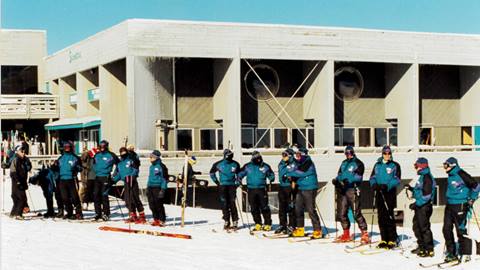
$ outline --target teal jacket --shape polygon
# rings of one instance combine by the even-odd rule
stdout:
[[[390,191],[396,188],[400,184],[401,176],[401,169],[399,164],[392,159],[386,163],[384,163],[382,158],[379,158],[373,168],[372,173],[370,177],[370,185],[372,186],[375,184],[381,185],[383,184],[387,186],[387,191]]]
[[[414,196],[416,206],[420,207],[430,202],[435,198],[436,192],[436,182],[434,178],[431,173],[429,168],[425,168],[418,172],[419,177],[416,184],[413,188],[413,198]]]
[[[469,174],[462,170],[459,166],[456,166],[448,172],[447,187],[446,195],[448,204],[461,204],[465,203],[470,200],[477,200],[480,190],[480,184],[475,181]]]
[[[297,178],[296,182],[299,190],[313,190],[318,189],[318,183],[316,169],[314,164],[310,157],[306,156],[301,162],[295,161],[295,166],[292,167],[287,174],[287,177],[293,177]]]
[[[97,177],[105,177],[110,176],[111,173],[114,165],[118,164],[119,160],[117,156],[113,153],[109,151],[104,151],[106,152],[97,152],[94,157],[94,164],[93,168]]]
[[[168,175],[168,170],[166,166],[162,163],[160,158],[159,158],[151,164],[149,170],[149,174],[147,183],[147,187],[160,187],[160,188],[165,190],[167,189]]]
[[[363,181],[364,167],[364,163],[355,156],[351,159],[345,159],[341,164],[337,174],[336,181],[343,181],[345,190],[353,187]]]
[[[293,167],[294,166],[293,162],[293,158],[289,158],[291,159],[287,162],[286,162],[283,160],[280,161],[278,165],[278,167],[279,183],[280,187],[291,187],[291,182],[288,177],[287,174]]]
[[[80,158],[76,155],[72,153],[68,152],[64,152],[57,160],[59,168],[59,172],[60,180],[71,180],[77,177],[77,174],[83,170],[83,167],[82,167]]]
[[[210,173],[210,179],[217,184],[227,186],[238,185],[238,179],[237,175],[240,171],[240,167],[239,163],[233,160],[229,161],[225,159],[215,162],[212,166]],[[219,172],[219,181],[216,174],[216,173]]]
[[[113,179],[116,181],[124,180],[127,176],[138,177],[139,171],[139,170],[136,166],[136,160],[129,156],[125,158],[120,160],[120,161],[117,165],[115,170]]]
[[[247,188],[252,189],[265,188],[267,183],[267,179],[270,180],[270,184],[275,180],[275,174],[271,168],[268,164],[263,162],[259,164],[256,164],[252,162],[249,162],[242,167],[238,174],[239,181],[246,176],[247,178]]]

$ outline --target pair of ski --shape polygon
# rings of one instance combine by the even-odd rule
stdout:
[[[331,239],[327,238],[313,238],[312,239],[311,234],[307,234],[306,233],[304,237],[294,237],[287,234],[270,234],[262,233],[262,237],[269,239],[288,239],[289,244],[290,243],[299,243],[303,242],[308,243],[313,241],[318,242],[324,241],[327,240],[329,244],[330,242],[331,244]]]
[[[440,269],[445,269],[457,266],[461,264],[465,264],[474,261],[478,261],[480,260],[478,257],[477,259],[473,259],[469,261],[462,262],[462,260],[456,260],[449,262],[443,262],[427,264],[419,263],[419,266],[423,268],[431,268],[436,267]]]
[[[377,246],[372,247],[371,245],[376,243],[379,241],[374,241],[376,242],[368,243],[361,243],[357,245],[351,246],[346,246],[344,250],[347,253],[358,253],[362,255],[373,255],[380,254],[391,251],[396,251],[401,249],[399,248],[388,249],[380,248],[375,247]]]
[[[103,231],[120,232],[126,233],[141,234],[166,237],[184,239],[192,239],[192,235],[173,233],[169,233],[157,231],[149,230],[132,229],[122,228],[107,226],[102,226],[98,228]]]

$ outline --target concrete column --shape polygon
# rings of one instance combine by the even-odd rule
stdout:
[[[67,118],[71,118],[76,117],[76,109],[74,106],[70,105],[70,95],[75,93],[75,89],[63,79],[59,79],[59,91],[60,113],[60,118],[62,119]]]
[[[78,103],[77,108],[78,108],[77,112],[77,116],[80,117],[90,116],[94,116],[99,114],[99,110],[90,103],[88,99],[88,90],[96,88],[96,86],[90,81],[81,73],[76,73],[77,91],[77,97]]]
[[[326,147],[333,151],[334,141],[334,61],[330,60],[320,64],[319,66],[320,72],[314,77],[304,96],[303,109],[304,119],[314,119],[315,148],[322,148]]]
[[[233,146],[233,150],[237,159],[241,158],[241,92],[240,67],[241,59],[238,57],[231,60],[218,60],[215,64],[215,80],[217,87],[213,97],[214,115],[215,120],[223,119],[223,139],[225,148],[228,147],[228,142]]]
[[[99,85],[101,90],[100,105],[101,127],[101,139],[107,139],[110,143],[111,150],[116,152],[124,143],[125,138],[129,135],[129,127],[131,123],[129,120],[128,102],[127,98],[126,73],[125,61],[120,60],[116,62],[110,63],[99,67]]]
[[[460,95],[460,126],[480,126],[480,106],[477,105],[480,100],[480,67],[460,67],[460,88],[461,86]]]
[[[173,121],[173,106],[172,59],[164,59],[153,57],[132,57],[127,58],[127,73],[128,78],[127,82],[130,117],[130,121],[136,125],[130,128],[130,134],[132,134],[132,140],[138,149],[152,149],[156,148],[156,121],[160,120]]]
[[[398,119],[398,146],[412,146],[414,150],[418,150],[419,132],[419,64],[386,64],[385,71],[386,85],[385,110],[385,119]]]

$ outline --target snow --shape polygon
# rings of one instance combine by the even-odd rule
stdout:
[[[164,228],[152,227],[148,225],[131,225],[136,229],[146,229],[188,234],[192,235],[193,240],[177,239],[145,235],[101,231],[97,229],[106,223],[76,223],[64,221],[41,220],[19,221],[13,220],[1,214],[1,269],[90,269],[268,269],[390,269],[417,269],[419,262],[429,263],[442,261],[443,239],[440,224],[433,224],[434,237],[437,241],[435,258],[423,259],[414,258],[408,259],[402,256],[399,251],[391,251],[380,254],[367,256],[356,253],[348,254],[344,252],[344,244],[320,244],[290,243],[285,239],[267,239],[260,236],[250,236],[245,228],[235,233],[228,234],[221,231],[223,223],[220,210],[198,209],[186,208],[187,225],[183,228],[179,226],[170,226]],[[45,203],[39,187],[30,185],[29,205],[33,208],[44,211]],[[112,219],[107,225],[128,228],[129,226],[121,221],[122,216],[117,206],[117,202],[114,198],[111,202],[112,210]],[[180,207],[167,206],[167,225],[173,225],[175,216],[179,225]],[[412,229],[408,228],[398,228],[398,232],[411,239],[403,241],[405,245],[414,246]],[[9,211],[12,203],[9,194],[10,182],[8,178],[5,187],[5,211]],[[455,269],[480,269],[480,260],[459,266]],[[93,216],[93,211],[85,211],[86,218]],[[473,223],[470,231],[480,234]],[[334,224],[328,224],[334,238]],[[220,233],[212,233],[214,227]],[[278,220],[274,214],[274,225]],[[374,240],[380,237],[375,233]],[[147,206],[145,211],[150,214]],[[373,229],[378,233],[378,227]],[[306,224],[311,225],[307,219]],[[122,208],[125,215],[126,209]]]

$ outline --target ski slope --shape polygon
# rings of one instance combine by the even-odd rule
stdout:
[[[115,199],[111,198],[112,220],[105,223],[78,223],[63,221],[42,220],[16,221],[1,214],[1,269],[9,270],[22,269],[117,269],[266,269],[389,269],[418,269],[418,262],[429,263],[442,261],[443,239],[441,232],[441,224],[434,224],[433,228],[436,245],[436,258],[421,259],[417,258],[405,258],[397,250],[369,256],[357,253],[347,254],[344,250],[345,244],[291,243],[284,239],[268,239],[261,236],[251,236],[245,228],[229,235],[221,230],[223,223],[220,210],[196,209],[186,208],[186,225],[183,229],[179,225],[180,207],[166,206],[168,227],[160,228],[147,225],[131,225],[136,229],[146,229],[188,234],[193,235],[191,240],[125,233],[101,231],[97,227],[107,225],[128,228],[128,224],[122,223],[122,215]],[[45,203],[39,187],[30,185],[29,205],[32,209],[44,211]],[[414,246],[411,229],[398,228],[398,233],[409,239],[402,242],[406,246]],[[5,211],[9,211],[11,206],[10,191],[10,182],[7,178],[5,194]],[[480,269],[480,260],[452,268],[453,269]],[[470,229],[478,237],[479,233],[474,224],[470,224]],[[92,211],[84,211],[86,218],[94,216]],[[328,224],[333,238],[335,224]],[[379,234],[375,233],[373,240],[379,239]],[[120,200],[123,213],[127,212]],[[147,214],[151,219],[148,207],[146,207]],[[274,225],[278,220],[274,214]],[[211,232],[215,228],[219,233]],[[311,225],[307,219],[306,225]],[[378,233],[378,227],[373,229]]]

